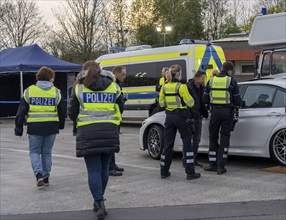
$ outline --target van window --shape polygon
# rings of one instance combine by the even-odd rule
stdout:
[[[125,81],[123,84],[124,87],[143,86],[154,86],[158,83],[160,78],[161,78],[161,72],[163,67],[169,67],[175,64],[181,65],[182,69],[182,82],[186,83],[186,61],[184,60],[176,60],[174,61],[152,62],[148,63],[132,64],[125,65],[127,70],[127,76]],[[112,71],[113,67],[114,66],[110,67],[103,67],[103,69],[107,70]]]
[[[272,55],[272,65],[271,74],[275,75],[276,74],[285,73],[286,71],[286,51],[274,51]]]

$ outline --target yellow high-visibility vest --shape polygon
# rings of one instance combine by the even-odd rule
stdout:
[[[194,101],[192,97],[189,93],[187,86],[183,84],[176,82],[169,82],[162,87],[160,91],[159,98],[159,103],[161,107],[166,107],[166,110],[172,111],[179,108],[180,109],[186,109],[188,105],[188,107],[193,107],[194,105]],[[182,105],[181,98],[185,103],[185,105]]]
[[[231,77],[227,76],[223,77],[219,77],[215,76],[216,77],[212,77],[209,82],[210,88],[210,103],[212,104],[216,104],[221,105],[230,104],[230,95],[229,88],[231,81]]]
[[[27,123],[40,122],[59,121],[57,106],[60,102],[61,98],[60,90],[57,88],[53,86],[48,90],[44,90],[35,85],[33,85],[29,87],[24,91],[24,97],[25,101],[29,104],[29,110],[27,119]]]
[[[159,86],[164,86],[162,85],[166,84],[167,80],[166,81],[165,77],[161,77],[159,81]]]
[[[116,99],[120,96],[121,92],[119,87],[116,83],[112,82],[109,87],[102,91],[94,91],[87,88],[82,84],[76,84],[75,90],[76,96],[80,104],[80,109],[79,114],[77,120],[77,127],[97,123],[113,123],[119,125],[122,118],[121,115],[118,104],[116,104]]]

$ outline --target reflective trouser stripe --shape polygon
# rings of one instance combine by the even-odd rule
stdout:
[[[224,148],[224,151],[223,158],[227,158],[228,154],[229,148]]]
[[[209,155],[211,155],[215,156],[216,154],[216,152],[214,151],[209,151]]]
[[[165,166],[165,160],[164,162],[165,158],[165,155],[161,154],[161,161],[160,162],[161,166]]]
[[[192,152],[186,152],[186,163],[189,164],[194,163],[194,153]]]
[[[213,161],[211,162],[216,161],[216,152],[214,151],[209,151],[208,155],[209,157],[209,161]]]

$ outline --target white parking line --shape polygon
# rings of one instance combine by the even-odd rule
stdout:
[[[136,165],[132,164],[124,163],[117,163],[118,165],[123,166],[142,169],[148,170],[157,171],[159,170],[159,167],[157,168],[145,166]],[[79,158],[72,156],[63,155],[59,154],[54,154],[53,152],[53,157],[63,158],[75,160],[81,160],[83,159]],[[19,152],[29,154],[29,151],[27,150],[16,149],[6,148],[1,148],[1,150],[6,150],[15,152]]]

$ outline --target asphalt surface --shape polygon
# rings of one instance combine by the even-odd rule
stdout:
[[[182,166],[180,154],[175,154],[171,168],[171,178],[161,179],[159,173],[159,162],[151,159],[147,152],[139,150],[138,141],[139,125],[122,125],[121,130],[121,151],[116,156],[118,165],[125,168],[123,176],[110,178],[106,192],[106,206],[108,210],[108,214],[105,219],[131,220],[144,219],[181,219],[197,219],[266,220],[286,220],[286,175],[263,171],[264,168],[277,166],[272,160],[263,158],[229,157],[227,166],[228,172],[223,175],[218,175],[198,169],[202,175],[201,179],[187,181]],[[58,135],[53,151],[53,166],[51,176],[51,185],[42,189],[37,189],[29,160],[27,136],[15,137],[13,133],[14,125],[14,120],[0,120],[0,206],[0,220],[17,219],[47,219],[97,219],[96,213],[92,211],[92,199],[88,187],[86,169],[83,160],[75,157],[75,138],[71,135],[72,125],[68,120],[65,129]],[[207,155],[200,155],[199,159],[202,164],[207,165]]]
[[[285,206],[286,208],[285,200],[276,200],[272,201],[248,202],[233,203],[207,204],[180,206],[168,206],[164,207],[142,208],[116,209],[108,210],[108,214],[105,219],[108,220],[161,220],[175,220],[198,219],[218,219],[245,220],[285,220]],[[98,216],[92,211],[75,211],[73,212],[64,212],[43,214],[23,215],[19,215],[1,216],[1,220],[54,220],[58,219],[67,220],[74,220],[78,219],[93,220]]]

